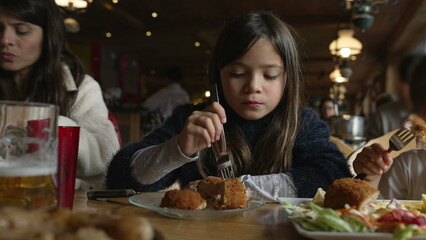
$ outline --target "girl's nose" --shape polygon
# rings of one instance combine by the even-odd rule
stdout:
[[[247,82],[245,86],[245,92],[250,93],[254,93],[259,92],[261,88],[260,89],[261,78],[262,76],[257,75],[259,74],[252,74],[247,80]]]

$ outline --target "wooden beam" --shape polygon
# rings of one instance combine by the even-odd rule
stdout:
[[[418,34],[424,35],[424,31],[414,31],[413,27],[418,28],[418,24],[424,22],[416,20],[416,15],[422,11],[426,10],[426,1],[422,0],[411,0],[407,10],[396,26],[388,39],[387,46],[387,52],[391,55],[397,55],[406,53],[414,45],[418,43]],[[420,16],[424,18],[423,14],[419,14],[423,16]],[[416,41],[415,43],[412,41]]]

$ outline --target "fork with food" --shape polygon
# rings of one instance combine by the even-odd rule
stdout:
[[[418,116],[413,114],[403,123],[403,127],[396,132],[391,138],[389,142],[389,148],[385,148],[382,144],[376,143],[366,147],[357,155],[353,163],[354,171],[358,173],[357,177],[362,174],[362,178],[371,182],[371,184],[377,188],[382,175],[387,172],[392,165],[394,160],[390,155],[391,150],[400,151],[414,139],[416,139],[416,146],[424,146],[424,136],[426,136],[426,125],[424,121],[420,121]]]

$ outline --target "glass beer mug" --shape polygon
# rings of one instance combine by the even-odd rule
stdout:
[[[58,107],[54,105],[39,103],[0,101],[0,206],[12,206],[30,209],[45,207],[56,206],[57,201],[55,184],[54,183],[57,170],[57,133]]]

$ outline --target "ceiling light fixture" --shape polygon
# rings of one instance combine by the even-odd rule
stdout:
[[[345,77],[343,77],[338,66],[337,65],[332,73],[331,71],[329,78],[330,76],[331,81],[335,83],[344,83],[349,81],[349,78]]]
[[[352,20],[353,24],[357,27],[363,32],[372,26],[374,22],[374,16],[378,11],[378,5],[383,4],[396,4],[399,0],[340,0],[340,4],[343,9],[352,11]]]
[[[55,0],[56,4],[63,9],[68,12],[78,12],[85,11],[93,0]]]
[[[80,31],[80,25],[76,19],[69,17],[67,18],[64,19],[64,20],[66,31],[72,33],[76,33]]]
[[[89,5],[93,0],[55,0],[55,2],[63,11],[66,16],[65,15],[64,21],[65,27],[67,32],[75,33],[79,32],[80,28],[80,26],[77,20],[73,17],[72,16],[79,13],[85,12],[87,8]]]
[[[344,58],[348,58],[352,56],[360,54],[362,49],[362,43],[357,39],[353,37],[354,31],[351,29],[343,29],[338,31],[338,38],[332,41],[329,46],[329,49],[332,55],[335,56]]]

